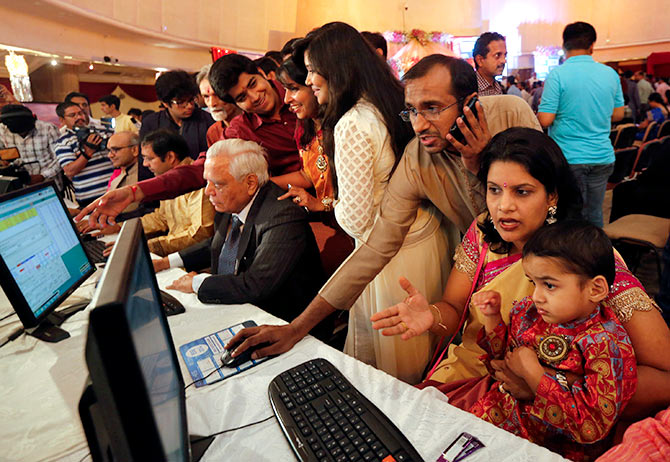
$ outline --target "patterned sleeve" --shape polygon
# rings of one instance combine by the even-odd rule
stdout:
[[[454,267],[459,271],[468,275],[469,279],[473,281],[479,261],[480,252],[481,234],[477,226],[477,219],[475,219],[464,236],[461,243],[457,246],[454,257]]]
[[[545,373],[538,386],[535,399],[528,411],[530,416],[549,426],[559,430],[581,444],[593,443],[602,439],[610,432],[623,409],[634,393],[636,386],[636,361],[631,344],[623,328],[619,327],[616,334],[601,328],[596,331],[588,331],[575,340],[579,345],[583,357],[584,376],[573,384],[569,389],[561,386],[553,375]]]
[[[39,159],[42,170],[41,173],[45,178],[51,178],[56,176],[60,172],[61,168],[56,155],[55,146],[59,136],[58,129],[52,124],[48,124],[46,129],[48,133],[48,139],[47,148],[44,156]]]
[[[480,358],[485,364],[492,359],[502,359],[507,349],[508,326],[504,322],[500,322],[492,332],[487,335],[483,326],[479,333],[477,340],[477,344],[487,353],[484,358]]]
[[[360,121],[346,113],[336,125],[334,134],[335,150],[335,161],[337,173],[338,191],[339,198],[335,208],[336,218],[341,227],[351,235],[358,239],[362,239],[365,232],[372,226],[374,219],[374,165],[375,155],[382,147],[375,142],[371,133],[362,127]]]
[[[658,306],[647,294],[638,279],[629,271],[620,255],[615,252],[615,263],[616,273],[614,282],[611,287],[608,296],[605,300],[605,303],[612,308],[620,322],[624,323],[629,321],[635,311],[650,311],[653,309],[661,310]]]

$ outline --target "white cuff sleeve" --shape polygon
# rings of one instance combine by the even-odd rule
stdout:
[[[211,276],[210,274],[204,273],[202,274],[198,274],[193,277],[192,282],[192,286],[193,292],[197,294],[201,285],[207,277]]]
[[[178,252],[174,252],[176,253],[169,254],[168,257],[170,268],[176,268],[183,267],[184,265],[183,261]]]

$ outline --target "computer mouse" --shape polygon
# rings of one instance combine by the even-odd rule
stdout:
[[[260,344],[249,348],[244,352],[238,356],[233,358],[232,354],[241,342],[235,345],[231,346],[229,350],[225,350],[221,357],[221,363],[223,367],[231,368],[235,368],[244,363],[251,360],[251,356],[253,352],[267,345],[265,344]]]

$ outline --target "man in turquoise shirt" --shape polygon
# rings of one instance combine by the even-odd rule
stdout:
[[[541,101],[537,115],[542,127],[549,127],[549,134],[561,148],[579,184],[584,202],[583,217],[597,226],[603,226],[602,207],[608,179],[614,168],[614,152],[609,137],[611,122],[622,120],[624,113],[624,103],[621,85],[617,74],[612,68],[596,62],[591,57],[596,39],[596,31],[589,23],[577,22],[566,26],[563,32],[563,47],[566,53],[566,61],[550,73],[545,82]]]

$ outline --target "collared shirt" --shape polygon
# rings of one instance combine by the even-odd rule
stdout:
[[[549,128],[549,136],[554,139],[561,148],[569,164],[580,164],[601,165],[615,162],[614,151],[609,137],[611,126],[611,118],[614,108],[623,107],[624,101],[619,77],[613,69],[603,64],[595,62],[590,55],[571,56],[560,66],[552,70],[545,81],[542,97],[538,112],[556,114],[555,120]]]
[[[503,95],[502,85],[494,78],[492,83],[489,83],[477,70],[476,74],[478,86],[478,96],[484,96]]]
[[[225,139],[238,138],[256,142],[265,148],[268,155],[269,169],[271,177],[300,170],[301,162],[294,136],[297,118],[294,113],[290,112],[289,107],[284,101],[285,90],[276,81],[270,81],[278,95],[281,106],[279,113],[280,120],[274,120],[262,115],[250,113],[242,113],[231,120],[230,126],[225,129],[224,134]]]
[[[20,158],[16,162],[24,165],[29,174],[34,175],[41,175],[48,179],[57,176],[61,169],[58,163],[55,152],[55,144],[59,137],[58,129],[52,124],[39,120],[35,120],[35,126],[28,134],[25,138],[17,134],[12,133],[5,124],[0,124],[0,148],[5,148],[16,147],[20,154]]]
[[[101,150],[92,154],[91,158],[83,169],[72,178],[72,182],[75,189],[75,198],[79,201],[93,199],[100,196],[106,192],[108,182],[114,169],[113,165],[109,159],[107,150]],[[73,130],[69,129],[58,139],[55,145],[55,152],[60,166],[63,167],[76,160],[81,153],[81,149],[76,134]]]
[[[237,218],[241,221],[240,233],[244,229],[244,225],[247,219],[250,210],[258,194],[260,187],[259,188],[251,199],[243,209],[237,214],[233,213],[232,216]],[[168,255],[169,268],[183,267],[184,265],[183,260],[177,251]],[[194,293],[197,293],[204,280],[211,275],[206,273],[201,273],[193,277],[192,286]]]

